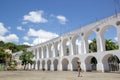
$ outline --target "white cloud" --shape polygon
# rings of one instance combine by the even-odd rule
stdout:
[[[66,24],[67,20],[65,16],[59,15],[55,17],[59,20],[59,22],[62,24]]]
[[[27,21],[35,23],[46,23],[48,20],[43,17],[43,15],[44,11],[40,10],[41,11],[32,11],[28,13],[30,14],[25,15],[23,20],[26,22]]]
[[[29,35],[27,36],[30,36],[42,38],[48,39],[58,37],[58,35],[54,33],[43,30],[41,30],[41,29],[37,31],[31,28],[30,28],[27,34]]]
[[[50,39],[42,38],[35,38],[33,41],[34,46],[35,45],[49,40]]]
[[[28,36],[24,36],[23,38],[25,41],[29,41],[29,37]]]
[[[117,43],[118,39],[116,36],[114,39]]]
[[[33,39],[31,38],[34,38],[32,44],[37,45],[35,44],[41,43],[54,38],[58,37],[59,36],[55,33],[50,32],[43,30],[39,29],[41,30],[35,30],[31,28],[30,28],[27,34],[28,35],[22,38],[26,41],[28,40],[28,41]]]
[[[22,43],[25,45],[32,46],[34,45],[27,42]]]
[[[91,43],[92,41],[93,40],[88,40],[88,43]]]
[[[22,26],[18,26],[17,29],[18,30],[23,31],[26,30],[22,28]]]
[[[7,28],[5,28],[3,23],[0,22],[0,35],[5,35],[6,32],[8,32]]]
[[[6,36],[0,36],[0,40],[6,42],[18,42],[19,41],[19,37],[15,34],[10,34]]]

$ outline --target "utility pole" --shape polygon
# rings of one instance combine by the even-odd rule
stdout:
[[[116,17],[117,17],[120,10],[120,4],[119,0],[113,0],[114,2],[114,8]],[[117,9],[118,7],[118,11]]]

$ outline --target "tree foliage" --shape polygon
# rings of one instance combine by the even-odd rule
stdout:
[[[89,45],[89,52],[97,52],[97,46],[96,39],[93,39],[91,43]]]
[[[117,50],[119,48],[117,44],[110,39],[106,40],[105,41],[105,45],[106,51],[113,50]],[[93,39],[91,43],[89,45],[89,52],[97,52],[97,46],[96,39]]]
[[[26,68],[27,63],[28,64],[32,64],[31,65],[35,62],[33,61],[32,60],[34,56],[34,54],[30,51],[25,51],[27,50],[23,51],[22,55],[18,58],[22,61],[22,65],[24,66],[24,71]]]
[[[107,51],[110,50],[117,50],[119,48],[117,44],[110,39],[109,40],[105,40],[105,47]]]
[[[12,55],[6,52],[1,48],[0,49],[0,63],[5,63],[7,62],[5,61],[10,61],[12,57]],[[8,60],[8,59],[9,59],[10,60]]]
[[[24,50],[29,47],[31,46],[25,45],[17,45],[13,43],[10,42],[6,43],[2,42],[4,41],[0,41],[0,48],[7,49],[13,50],[12,51],[13,53],[16,52],[23,50]]]

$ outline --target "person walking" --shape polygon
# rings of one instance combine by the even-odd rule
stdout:
[[[80,74],[81,71],[81,66],[80,68],[81,63],[78,59],[77,63],[78,65],[78,77],[80,77],[81,74],[81,76],[82,78],[81,72]]]

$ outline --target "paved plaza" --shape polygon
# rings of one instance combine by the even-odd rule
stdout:
[[[0,71],[0,80],[120,80],[120,72],[112,73],[108,73],[92,72],[84,72],[82,73],[83,77],[77,77],[77,72],[67,71]]]

